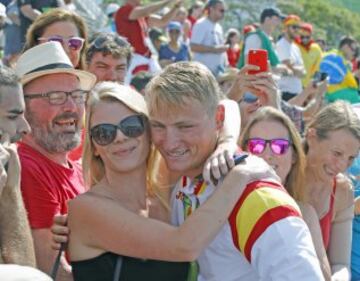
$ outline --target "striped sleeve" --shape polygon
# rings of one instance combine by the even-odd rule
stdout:
[[[276,183],[263,181],[256,181],[247,185],[239,200],[235,206],[229,218],[229,222],[231,229],[234,245],[244,254],[247,260],[251,263],[251,250],[256,241],[269,226],[278,221],[291,216],[301,217],[301,213],[299,208],[294,200],[281,185]]]

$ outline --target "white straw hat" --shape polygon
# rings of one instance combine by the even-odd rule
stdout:
[[[49,42],[40,44],[28,50],[21,55],[18,60],[15,69],[16,74],[21,78],[22,86],[39,77],[46,75],[60,73],[68,73],[77,76],[80,82],[81,89],[85,90],[89,90],[96,84],[96,77],[92,74],[88,72],[75,69],[74,68],[69,58],[59,42]]]

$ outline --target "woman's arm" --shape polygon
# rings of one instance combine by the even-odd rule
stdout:
[[[245,164],[236,165],[226,177],[223,183],[205,203],[200,207],[178,228],[156,220],[142,217],[122,207],[118,202],[86,194],[70,202],[69,207],[69,218],[70,236],[69,247],[71,260],[77,260],[87,258],[78,254],[77,249],[83,247],[117,253],[122,255],[145,258],[175,261],[184,261],[195,260],[216,235],[227,220],[230,213],[236,203],[247,183],[256,178],[277,178],[262,159],[254,157],[248,157]]]
[[[321,230],[318,217],[316,212],[314,208],[310,205],[305,203],[298,202],[300,208],[303,216],[303,218],[309,228],[314,245],[318,259],[319,259],[321,269],[323,274],[326,281],[331,281],[331,270],[322,238]]]
[[[345,281],[350,280],[350,267],[351,253],[352,231],[352,221],[354,213],[354,206],[353,204],[354,200],[352,188],[350,181],[349,181],[342,176],[337,178],[337,188],[335,196],[334,213],[334,218],[332,222],[330,241],[328,251],[328,256],[332,271],[332,280]]]

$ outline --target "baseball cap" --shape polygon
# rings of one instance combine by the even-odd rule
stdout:
[[[292,14],[288,15],[283,21],[283,24],[286,26],[295,25],[299,25],[301,22],[301,20],[299,16]]]
[[[149,36],[152,41],[159,40],[163,42],[166,42],[167,40],[163,33],[160,29],[156,28],[152,28],[149,32]]]
[[[262,12],[260,18],[262,23],[265,19],[265,18],[275,16],[279,17],[282,21],[283,20],[286,18],[286,15],[282,14],[282,13],[279,9],[275,8],[265,8]]]
[[[182,30],[182,26],[181,26],[180,22],[174,21],[170,21],[167,27],[167,28],[169,31],[172,30],[176,30],[180,31]]]

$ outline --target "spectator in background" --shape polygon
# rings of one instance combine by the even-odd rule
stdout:
[[[104,32],[111,32],[116,33],[116,27],[115,20],[114,16],[120,7],[117,3],[109,3],[107,6],[105,11],[108,18],[108,22],[106,26],[101,30]]]
[[[126,38],[135,50],[128,71],[125,81],[126,84],[129,84],[134,70],[139,66],[144,70],[154,73],[160,72],[161,68],[156,59],[157,58],[152,58],[152,53],[148,46],[148,27],[156,27],[160,28],[165,27],[168,23],[175,15],[178,9],[182,5],[182,0],[163,0],[145,5],[141,5],[141,0],[126,0],[124,5],[120,7],[115,16],[115,22],[118,34]],[[154,14],[169,5],[173,5],[169,12],[161,17]]]
[[[314,41],[312,37],[313,29],[312,25],[309,23],[302,23],[300,26],[300,37],[294,40],[300,49],[306,72],[306,76],[302,80],[302,84],[304,88],[310,83],[315,73],[319,70],[320,62],[322,58],[322,52],[320,46],[316,43]]]
[[[190,44],[194,57],[193,56],[194,61],[198,61],[208,67],[212,73],[216,76],[220,73],[223,72],[228,63],[226,52],[229,46],[225,44],[222,26],[219,23],[224,17],[226,10],[225,2],[222,0],[209,0],[206,6],[208,12],[207,16],[197,21],[193,28]]]
[[[327,53],[325,53],[320,64],[320,71],[327,73],[329,80],[328,90],[324,98],[329,102],[333,102],[337,100],[345,100],[351,103],[360,103],[360,97],[358,91],[358,84],[352,71],[352,66],[351,61],[354,59],[358,49],[358,44],[356,40],[349,36],[345,36],[340,39],[338,50],[332,50]]]
[[[190,21],[191,25],[189,36],[191,39],[192,29],[198,19],[203,16],[204,4],[203,2],[199,1],[195,1],[188,10],[188,20]]]
[[[152,52],[157,56],[160,49],[161,45],[167,42],[168,41],[162,30],[158,28],[151,28],[148,33],[151,41]],[[150,49],[150,46],[149,47]]]
[[[130,63],[132,52],[132,48],[125,38],[113,33],[96,33],[91,39],[88,47],[86,51],[86,62],[87,66],[86,70],[95,75],[97,79],[97,82],[106,81],[118,82],[123,85],[127,70]]]
[[[182,30],[182,38],[180,38],[184,43],[188,44],[191,37],[191,29],[192,25],[190,21],[189,21],[187,17],[188,15],[188,11],[184,8],[186,7],[180,6],[182,7],[179,7],[178,11],[173,19],[173,21],[179,22],[181,24]]]
[[[37,265],[44,272],[49,273],[55,260],[56,252],[51,249],[52,238],[50,229],[54,215],[67,213],[67,201],[82,193],[86,190],[83,181],[81,164],[68,159],[68,153],[80,143],[80,132],[82,127],[85,101],[87,93],[95,83],[95,76],[87,72],[74,69],[67,55],[59,43],[53,42],[48,42],[29,49],[20,56],[16,66],[16,72],[20,76],[24,91],[26,110],[26,116],[31,128],[31,133],[26,135],[18,145],[18,151],[21,163],[21,189],[31,228],[34,243]],[[59,280],[68,280],[70,273],[63,267],[59,272]]]
[[[297,15],[289,15],[283,20],[284,30],[283,36],[276,44],[276,48],[279,59],[288,69],[288,72],[281,76],[279,83],[279,87],[282,94],[282,98],[286,101],[292,98],[301,93],[302,89],[302,84],[301,80],[306,74],[305,70],[304,65],[299,47],[294,43],[295,39],[299,34],[300,25],[301,21]]]
[[[130,84],[134,89],[135,87],[136,91],[143,95],[145,94],[145,90],[146,86],[153,77],[153,76],[151,73],[142,71],[142,72],[137,73],[132,79]]]
[[[227,32],[226,36],[226,40],[225,44],[229,46],[228,51],[227,49],[227,54],[229,65],[232,67],[236,67],[237,64],[240,56],[241,51],[240,42],[240,34],[238,30],[234,28],[230,28]]]
[[[191,57],[190,51],[188,45],[179,39],[182,34],[182,26],[179,22],[173,21],[169,23],[167,28],[170,40],[170,42],[166,44],[161,45],[159,52],[159,62],[162,67],[164,67],[174,62],[183,61],[190,61]]]
[[[60,7],[60,4],[58,0],[17,0],[17,3],[20,11],[19,16],[20,14],[21,39],[21,41],[23,44],[25,43],[27,30],[33,21],[39,16],[45,12],[53,8]]]
[[[87,47],[87,42],[88,38],[86,25],[82,17],[71,11],[59,8],[50,11],[37,17],[36,19],[30,27],[26,35],[26,41],[24,50],[26,50],[42,43],[52,41],[59,42],[69,57],[74,67],[83,70],[85,69],[85,51]]]
[[[277,66],[280,62],[277,55],[273,45],[273,41],[272,34],[285,16],[277,9],[273,8],[266,8],[261,12],[260,19],[260,27],[252,31],[249,26],[249,31],[244,38],[244,42],[239,62],[238,63],[238,69],[242,68],[246,63],[246,57],[250,49],[262,49],[267,50],[270,64],[273,67]]]
[[[7,18],[5,27],[4,28],[5,43],[4,48],[4,54],[3,61],[5,65],[9,66],[13,66],[22,50],[21,34],[20,25],[19,11],[16,0],[12,0],[6,8],[6,14]]]

